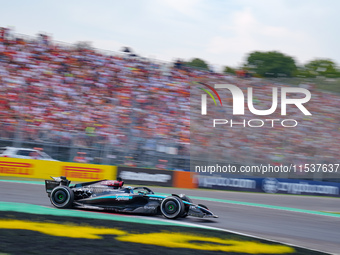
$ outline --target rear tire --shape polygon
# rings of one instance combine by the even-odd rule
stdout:
[[[174,219],[183,215],[184,211],[184,205],[182,201],[182,200],[176,197],[171,196],[166,198],[162,201],[162,202],[160,206],[161,213],[167,218],[170,219]]]
[[[60,186],[56,187],[51,191],[50,200],[53,205],[58,208],[71,208],[74,200],[74,194],[72,190],[68,187],[66,186]]]

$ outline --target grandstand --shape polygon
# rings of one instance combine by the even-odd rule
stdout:
[[[0,146],[39,147],[54,158],[65,161],[73,161],[78,152],[86,152],[89,162],[101,164],[130,165],[140,167],[154,167],[172,169],[190,169],[190,118],[196,115],[190,116],[190,86],[201,81],[212,84],[219,83],[233,83],[242,88],[249,86],[262,89],[257,98],[260,106],[267,107],[271,98],[269,88],[275,85],[271,82],[260,79],[243,79],[222,74],[173,65],[170,69],[168,64],[95,49],[81,49],[73,45],[62,44],[42,36],[34,37],[15,35],[8,38],[2,38],[0,42]],[[339,95],[313,90],[313,101],[309,105],[314,118],[304,119],[293,111],[289,112],[303,123],[296,128],[282,131],[282,128],[256,129],[219,129],[215,139],[200,141],[202,146],[211,145],[209,158],[213,160],[216,155],[228,162],[245,164],[278,163],[303,163],[307,162],[330,163],[337,163],[340,141],[339,124],[340,118],[338,111],[340,100]]]

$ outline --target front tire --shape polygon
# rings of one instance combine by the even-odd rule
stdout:
[[[51,191],[50,200],[53,205],[58,208],[71,208],[74,200],[74,194],[72,190],[68,187],[66,186],[60,186],[56,187]]]
[[[174,219],[184,214],[184,205],[181,199],[172,196],[164,199],[161,204],[160,207],[161,212],[164,216],[165,217],[169,219]]]

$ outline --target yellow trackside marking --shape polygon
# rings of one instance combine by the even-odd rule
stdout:
[[[140,243],[160,246],[178,248],[184,248],[202,250],[234,252],[254,254],[281,254],[292,253],[296,251],[292,248],[284,245],[274,244],[265,244],[253,241],[246,241],[236,240],[217,238],[218,237],[201,236],[188,233],[177,233],[164,232],[160,233],[132,234],[123,236],[119,236],[115,239],[122,241]]]
[[[127,232],[120,230],[116,229],[102,228],[83,225],[83,226],[68,224],[47,223],[41,222],[35,222],[16,220],[0,220],[0,228],[5,229],[20,229],[36,231],[44,234],[56,236],[75,238],[98,239],[102,239],[101,235],[126,235]]]
[[[277,244],[266,244],[254,241],[246,241],[220,238],[216,237],[198,235],[190,233],[166,232],[133,234],[126,231],[113,228],[95,227],[87,225],[64,224],[39,222],[16,220],[0,220],[0,229],[16,229],[36,231],[44,234],[63,237],[93,239],[102,239],[102,235],[114,235],[116,240],[124,242],[130,242],[142,244],[176,248],[184,248],[200,250],[217,251],[233,252],[255,254],[286,254],[296,252],[293,248],[285,245]]]

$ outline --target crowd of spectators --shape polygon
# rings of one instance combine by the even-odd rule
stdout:
[[[189,84],[203,76],[209,77],[208,73],[180,68],[174,68],[122,54],[113,56],[100,53],[95,50],[55,44],[46,36],[40,35],[33,40],[25,40],[6,35],[2,37],[0,43],[0,137],[5,138],[14,138],[18,125],[22,131],[20,139],[33,141],[57,143],[83,147],[104,146],[108,143],[119,148],[135,149],[139,146],[146,150],[156,150],[159,144],[173,144],[165,148],[169,154],[189,154],[189,123],[190,119]]]
[[[44,143],[55,143],[78,147],[95,147],[102,148],[108,145],[134,151],[162,151],[171,155],[189,155],[190,143],[190,117],[194,123],[192,127],[195,132],[202,133],[201,139],[195,140],[197,147],[209,146],[210,154],[236,162],[249,163],[302,161],[311,159],[332,161],[338,159],[339,143],[339,114],[340,96],[315,90],[311,92],[314,97],[308,107],[314,116],[303,116],[299,110],[291,109],[289,113],[300,123],[296,128],[216,128],[215,135],[207,137],[206,125],[199,125],[209,120],[200,119],[199,109],[190,109],[190,89],[198,82],[204,82],[211,85],[224,82],[233,83],[244,89],[250,86],[254,87],[259,107],[270,107],[272,83],[253,78],[242,79],[208,71],[187,68],[181,65],[171,65],[120,54],[104,54],[97,50],[89,48],[78,48],[74,45],[61,45],[54,42],[47,36],[42,34],[33,39],[20,39],[6,31],[0,34],[0,138],[28,140]],[[218,112],[221,119],[230,118],[231,101],[228,106]],[[251,118],[248,111],[244,118]],[[283,119],[279,115],[270,117]]]

